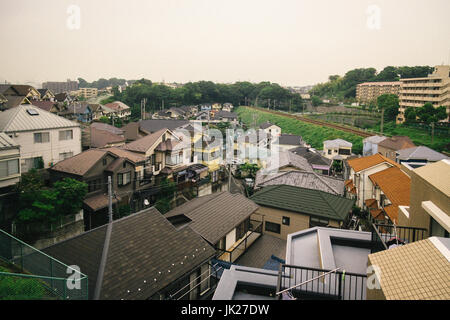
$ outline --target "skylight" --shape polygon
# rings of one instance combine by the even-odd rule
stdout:
[[[38,111],[34,109],[27,109],[27,113],[33,116],[39,115]]]

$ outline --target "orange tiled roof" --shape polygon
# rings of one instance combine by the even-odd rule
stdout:
[[[370,210],[370,212],[372,216],[375,220],[385,220],[384,213],[383,215],[383,210],[379,209],[375,210]]]
[[[366,206],[367,207],[373,209],[371,208],[378,209],[378,207],[377,200],[375,199],[368,199],[364,201],[364,202]]]
[[[377,153],[377,154],[370,156],[352,159],[348,160],[347,162],[352,169],[356,172],[358,172],[374,166],[384,162],[387,162],[399,168],[401,168],[399,164]]]
[[[398,205],[409,205],[410,201],[410,190],[411,180],[409,176],[407,175],[397,167],[392,167],[376,173],[369,176],[369,178],[375,185],[379,187],[390,201],[393,204],[384,208],[386,213],[388,214],[392,221],[396,222],[398,218]]]

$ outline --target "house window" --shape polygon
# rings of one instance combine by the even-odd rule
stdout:
[[[62,131],[59,131],[59,139],[60,141],[67,140],[72,140],[73,138],[73,130],[66,130]]]
[[[73,152],[66,152],[64,153],[60,153],[59,155],[59,159],[60,161],[64,160],[68,158],[71,158],[73,156]]]
[[[105,157],[103,160],[103,165],[104,167],[107,163],[107,159]]]
[[[287,217],[283,216],[282,220],[282,224],[285,225],[289,226],[290,224],[290,217]]]
[[[267,231],[279,234],[281,233],[281,225],[279,224],[274,223],[266,221],[265,224],[265,231]]]
[[[339,149],[339,154],[342,155],[350,155],[351,153],[349,149]]]
[[[88,187],[88,193],[90,193],[101,189],[102,181],[101,179],[97,179],[93,180],[87,181]]]
[[[202,265],[200,271],[201,275],[200,280],[200,296],[206,293],[210,288],[210,282],[211,270],[209,264],[205,263],[207,264]]]
[[[244,237],[246,234],[248,230],[249,220],[247,219],[237,226],[236,231],[236,242],[240,239]]]
[[[119,173],[118,176],[118,186],[124,186],[128,185],[131,181],[131,172],[128,172],[124,173]]]
[[[315,227],[327,227],[329,224],[329,220],[327,219],[322,219],[314,217],[310,217],[310,228]]]
[[[0,162],[0,178],[4,178],[9,176],[14,175],[19,173],[19,159],[16,159],[12,160],[4,161]]]
[[[49,132],[44,132],[40,133],[34,133],[34,143],[48,143],[49,141]]]
[[[328,150],[328,155],[331,155],[332,151],[333,150]]]
[[[32,169],[40,169],[44,168],[44,164],[43,159],[42,157],[34,157],[36,158],[31,158],[25,159],[23,164],[22,165],[21,171],[24,173],[27,172]]]

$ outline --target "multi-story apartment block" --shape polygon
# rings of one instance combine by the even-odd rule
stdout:
[[[87,99],[91,98],[92,97],[97,97],[98,93],[98,89],[96,88],[80,88],[75,92],[74,92],[76,96],[82,96]]]
[[[421,107],[428,102],[432,103],[434,107],[445,106],[449,115],[450,111],[450,65],[439,65],[441,66],[436,66],[434,72],[427,77],[421,78],[414,78],[402,79],[401,89],[399,95],[399,113],[397,117],[397,123],[401,123],[405,121],[404,111],[409,107]]]
[[[367,82],[357,85],[356,98],[361,103],[366,103],[375,102],[378,97],[383,94],[394,94],[398,95],[400,90],[401,84],[400,80],[393,82]]]
[[[62,93],[65,92],[69,92],[78,90],[78,82],[76,81],[72,81],[68,80],[65,82],[45,82],[42,84],[42,88],[51,90],[54,94]]]

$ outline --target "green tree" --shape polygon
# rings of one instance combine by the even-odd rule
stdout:
[[[382,94],[384,95],[380,95],[377,99],[377,105],[380,111],[384,109],[384,120],[387,121],[395,121],[399,111],[399,100],[397,95],[393,94]]]
[[[315,107],[320,105],[322,104],[322,100],[317,96],[312,96],[311,98],[311,102],[314,107],[315,105]]]

